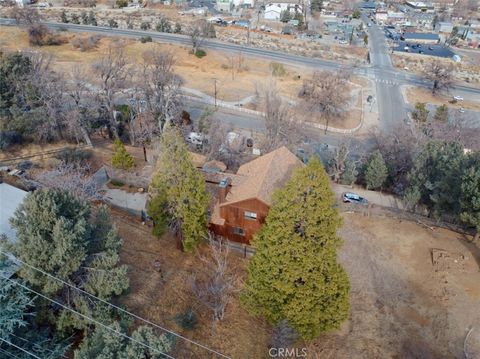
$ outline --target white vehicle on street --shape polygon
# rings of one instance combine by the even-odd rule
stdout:
[[[454,100],[459,101],[463,101],[464,100],[463,97],[462,97],[458,95],[457,95],[453,97]]]

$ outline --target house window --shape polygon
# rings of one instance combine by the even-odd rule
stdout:
[[[245,218],[250,219],[256,220],[257,218],[257,213],[253,212],[246,211],[244,212]]]
[[[237,235],[244,236],[245,236],[245,233],[243,229],[238,227],[234,227],[233,229],[233,233]]]

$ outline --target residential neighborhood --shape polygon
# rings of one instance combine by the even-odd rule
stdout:
[[[480,3],[476,0],[407,1],[355,0],[0,0],[0,358],[80,359],[241,358],[480,358]]]

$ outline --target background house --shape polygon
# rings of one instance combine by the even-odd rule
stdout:
[[[298,2],[290,0],[278,0],[271,3],[266,4],[265,6],[264,19],[269,20],[280,20],[282,12],[286,10],[293,14],[296,12],[303,13],[303,5]]]
[[[226,173],[218,186],[218,200],[215,204],[212,213],[210,224],[210,229],[216,234],[233,241],[249,244],[254,234],[258,231],[265,220],[271,205],[271,197],[274,191],[282,187],[291,176],[294,170],[304,165],[298,158],[285,147],[282,147],[241,166],[235,175],[230,177]]]
[[[19,189],[6,183],[0,183],[0,235],[5,235],[8,241],[13,243],[16,239],[16,233],[10,223],[10,219],[13,217],[16,210],[23,201],[28,192]],[[5,256],[0,256],[0,273],[4,276],[9,277],[18,270],[18,266],[10,261],[5,261]]]

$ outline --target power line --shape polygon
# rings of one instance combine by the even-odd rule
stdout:
[[[10,333],[10,335],[22,341],[35,345],[37,345],[37,344],[27,339],[16,335],[12,333]],[[51,353],[55,353],[55,351],[48,348],[43,348],[46,350]],[[67,359],[68,359],[68,357],[64,355],[63,355],[60,357]]]
[[[1,348],[0,347],[0,352],[1,352],[8,355],[10,357],[12,357],[16,359],[20,359],[19,357]]]
[[[2,278],[19,286],[57,305],[78,315],[112,332],[139,344],[146,348],[157,352],[165,356],[170,359],[175,359],[175,358],[163,352],[129,336],[110,327],[73,309],[68,307],[63,304],[48,297],[39,292],[32,289],[18,282],[8,278],[0,274],[0,278]],[[42,359],[36,356],[35,356],[35,358]]]
[[[43,359],[36,355],[20,347],[4,339],[0,338],[0,340],[1,340],[9,345],[13,346],[14,347],[31,356],[37,359]]]
[[[9,253],[0,250],[0,254],[2,254],[15,261],[17,261],[37,271],[74,289],[79,291],[84,294],[94,298],[99,301],[112,307],[122,312],[148,324],[186,341],[210,352],[227,359],[231,359],[231,358],[206,346],[181,335],[159,325],[139,316],[113,304],[90,293],[67,282],[48,273],[25,262]]]

